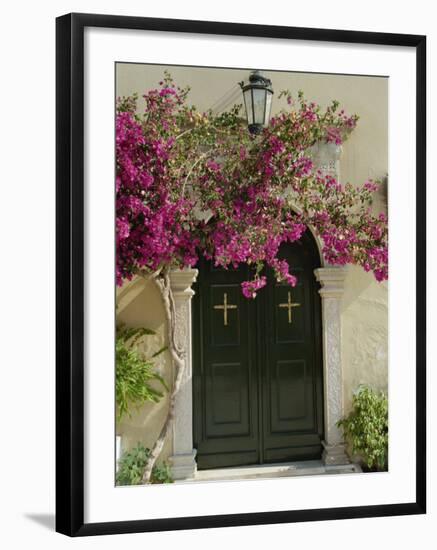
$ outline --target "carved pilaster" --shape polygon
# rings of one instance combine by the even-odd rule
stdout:
[[[197,452],[193,449],[192,430],[192,364],[191,341],[191,299],[194,294],[191,286],[195,281],[198,273],[196,269],[173,270],[170,274],[171,287],[175,302],[176,326],[176,345],[184,351],[185,363],[183,380],[175,402],[175,419],[173,429],[173,454],[170,458],[172,466],[172,472],[174,479],[184,479],[194,476],[196,469],[195,456]]]
[[[341,302],[344,291],[344,281],[346,274],[346,269],[342,267],[323,267],[315,270],[316,279],[322,284],[319,292],[322,299],[323,352],[324,362],[325,425],[325,436],[323,458],[326,465],[349,463],[341,431],[335,424],[343,417],[343,387],[341,345]]]
[[[315,167],[323,172],[323,174],[329,175],[335,177],[338,181],[340,178],[340,159],[342,151],[342,147],[333,143],[318,142],[310,148],[310,155],[313,160]]]

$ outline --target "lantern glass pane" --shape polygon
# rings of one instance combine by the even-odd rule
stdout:
[[[244,92],[243,96],[244,96],[245,107],[246,111],[248,125],[253,124],[253,117],[252,100],[251,89],[249,89]]]
[[[266,98],[266,89],[257,89],[253,89],[254,108],[254,112],[255,118],[254,123],[257,124],[264,125],[265,104]]]
[[[264,126],[268,126],[270,118],[272,102],[273,94],[267,91],[266,96],[266,106],[265,115]]]

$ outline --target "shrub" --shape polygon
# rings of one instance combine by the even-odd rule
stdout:
[[[147,401],[158,402],[164,394],[149,383],[156,380],[163,387],[167,390],[167,386],[164,380],[154,369],[152,360],[167,348],[162,348],[150,358],[145,358],[138,349],[138,343],[140,339],[147,335],[154,335],[154,332],[145,328],[127,328],[123,326],[117,327],[116,344],[116,388],[117,420],[120,421],[125,414],[130,415],[129,409],[132,405],[138,408]]]
[[[388,460],[388,403],[386,395],[382,391],[378,393],[366,386],[363,385],[358,388],[353,397],[352,410],[348,416],[338,422],[337,426],[342,428],[346,441],[351,444],[353,453],[357,454],[361,457],[366,468],[372,471],[382,471],[387,470]]]
[[[119,462],[118,471],[116,475],[116,483],[118,486],[133,485],[137,485],[141,484],[142,477],[150,454],[150,449],[146,448],[140,443],[130,451],[124,452]],[[173,483],[169,466],[166,462],[153,467],[150,483],[154,484]]]

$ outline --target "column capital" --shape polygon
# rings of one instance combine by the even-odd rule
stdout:
[[[310,148],[309,152],[314,162],[316,169],[321,170],[323,174],[331,176],[338,180],[340,179],[340,158],[342,154],[342,146],[331,143],[319,141]]]
[[[328,266],[326,267],[318,268],[314,270],[317,281],[321,283],[322,287],[319,292],[322,297],[326,297],[341,298],[344,292],[344,283],[347,273],[347,268],[343,266]]]
[[[332,161],[338,161],[342,154],[343,150],[342,146],[334,143],[328,143],[325,141],[317,141],[310,149],[310,153],[316,161],[320,163]]]
[[[172,291],[175,297],[189,299],[195,294],[191,287],[196,280],[198,273],[198,269],[185,268],[187,269],[175,269],[170,272],[170,283]]]

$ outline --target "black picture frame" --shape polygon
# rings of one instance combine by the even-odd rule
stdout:
[[[77,536],[265,524],[417,514],[426,512],[426,345],[426,217],[425,199],[426,157],[426,36],[244,24],[73,13],[56,19],[56,127],[57,139],[56,154],[57,206],[56,267],[57,283],[56,294],[56,531],[71,536]],[[382,45],[414,48],[416,53],[416,166],[416,217],[417,223],[416,280],[416,501],[406,503],[335,508],[172,518],[84,524],[84,236],[84,27],[96,27],[271,38]]]

